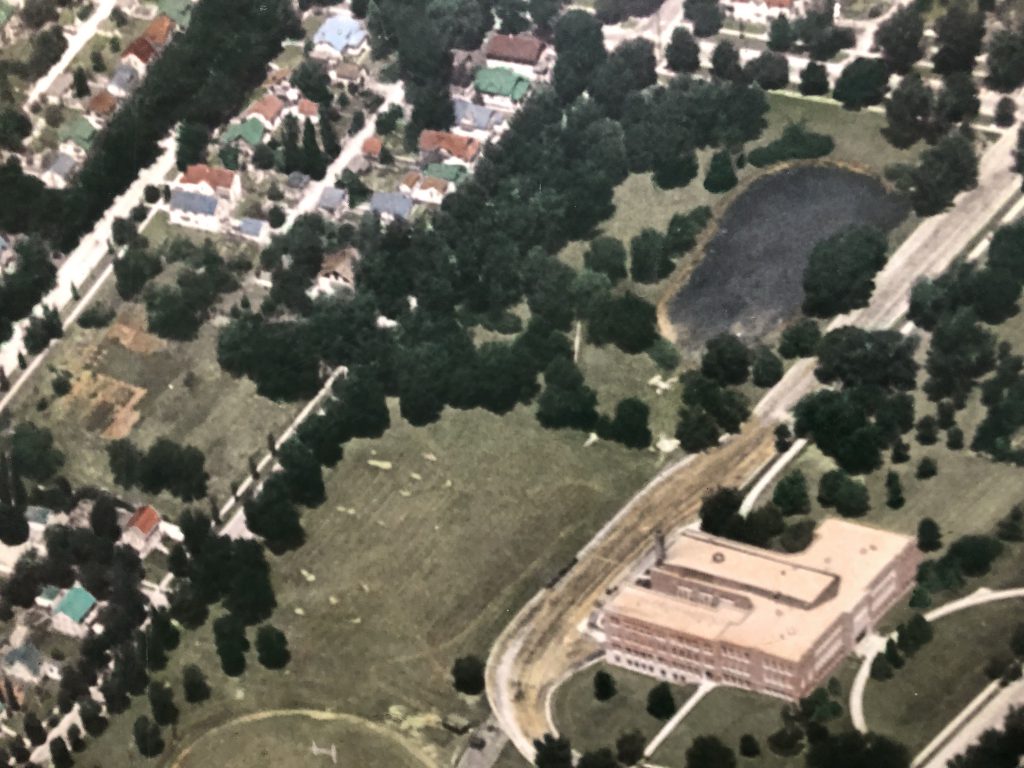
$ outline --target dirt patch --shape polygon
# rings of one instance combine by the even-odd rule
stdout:
[[[119,344],[129,351],[140,354],[147,355],[167,349],[168,345],[166,341],[144,330],[146,323],[145,315],[140,307],[130,306],[124,308],[116,320],[109,328],[106,334],[106,339]]]
[[[86,430],[94,433],[98,432],[105,439],[113,440],[127,437],[142,415],[136,408],[147,393],[147,389],[92,371],[84,371],[74,382],[69,397],[70,407],[76,412],[85,414],[83,424]]]

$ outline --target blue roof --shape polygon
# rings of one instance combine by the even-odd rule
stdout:
[[[259,219],[245,217],[241,219],[237,226],[237,231],[245,235],[253,237],[259,237],[262,233],[265,222]]]
[[[464,100],[453,100],[455,122],[462,123],[467,117],[476,129],[487,130],[504,122],[505,116],[496,110]]]
[[[198,193],[177,189],[172,191],[170,202],[170,207],[176,209],[192,213],[210,215],[214,215],[216,211],[218,202],[215,197]]]
[[[333,16],[326,20],[316,33],[314,37],[314,44],[326,44],[340,53],[351,47],[360,47],[366,38],[367,33],[361,22],[355,19],[349,13],[343,13]]]
[[[287,177],[286,183],[288,187],[296,189],[304,188],[311,180],[310,176],[299,171],[292,171]]]
[[[319,207],[324,208],[335,209],[344,204],[347,198],[347,194],[345,190],[334,187],[327,187],[323,190],[318,203]]]
[[[110,84],[126,91],[131,90],[138,86],[140,78],[138,73],[134,68],[127,64],[122,64],[116,68],[111,77]]]
[[[50,509],[45,507],[31,505],[26,508],[25,516],[27,521],[45,525],[49,517],[54,512]]]
[[[76,623],[81,623],[97,601],[93,595],[82,587],[76,585],[67,591],[64,597],[56,608],[56,612],[63,613]]]
[[[415,203],[410,196],[397,192],[375,192],[371,199],[371,207],[374,212],[379,213],[385,213],[397,217],[405,219],[409,218]]]
[[[32,642],[27,642],[22,645],[9,651],[4,657],[4,662],[5,666],[13,666],[20,663],[25,665],[33,675],[39,675],[42,664],[42,654]]]
[[[66,178],[76,170],[78,165],[74,158],[65,153],[61,152],[56,155],[50,165],[48,166],[47,171],[64,178]]]

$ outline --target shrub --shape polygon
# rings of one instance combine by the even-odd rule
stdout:
[[[809,131],[801,124],[790,124],[784,129],[780,138],[764,146],[753,149],[748,155],[749,162],[756,167],[764,167],[794,159],[813,159],[829,155],[834,150],[834,141],[830,136]]]
[[[928,479],[935,476],[938,472],[937,463],[932,457],[923,457],[919,463],[916,470],[916,477],[919,479]]]

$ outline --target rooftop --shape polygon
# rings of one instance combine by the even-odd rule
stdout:
[[[530,88],[530,80],[504,67],[494,67],[479,70],[476,75],[474,81],[475,88],[479,93],[508,98],[514,102],[521,101],[527,94]]]
[[[362,149],[363,154],[376,158],[379,156],[383,147],[383,143],[380,137],[376,136],[370,136],[363,142]]]
[[[141,36],[160,49],[168,43],[174,31],[176,24],[167,14],[160,14],[151,22]]]
[[[265,118],[269,122],[274,122],[281,113],[285,105],[281,99],[272,93],[268,93],[251,105],[245,114],[254,115],[259,115]]]
[[[57,133],[60,141],[71,141],[87,152],[90,148],[97,129],[80,113],[74,113],[59,126]]]
[[[838,519],[830,518],[819,524],[812,544],[803,552],[792,554],[774,552],[687,530],[669,549],[662,567],[737,598],[698,601],[632,585],[623,588],[605,607],[610,614],[631,618],[711,641],[719,641],[742,647],[752,647],[795,662],[801,660],[839,616],[852,611],[881,572],[904,551],[915,546],[914,538]],[[824,592],[831,584],[836,586],[836,593]]]
[[[117,107],[118,101],[108,90],[102,90],[92,97],[88,103],[88,111],[101,116],[106,116],[112,113]]]
[[[208,215],[215,215],[218,203],[217,198],[199,193],[178,189],[172,191],[169,203],[171,208],[189,213]]]
[[[261,235],[266,222],[262,220],[247,217],[240,220],[236,228],[242,234],[252,237],[258,237]]]
[[[539,59],[545,47],[544,42],[530,35],[516,35],[494,34],[488,42],[485,49],[487,58],[523,64],[535,65]]]
[[[160,517],[156,510],[151,506],[147,505],[136,510],[127,523],[126,528],[134,528],[140,531],[143,535],[147,536],[155,530],[159,525],[160,521]]]
[[[319,105],[315,102],[303,97],[298,100],[297,107],[298,113],[306,117],[316,117],[319,113]]]
[[[188,26],[189,21],[192,9],[192,4],[191,0],[157,0],[157,5],[160,11],[172,19],[178,26],[183,28]]]
[[[153,43],[144,37],[140,36],[125,48],[121,56],[122,60],[127,58],[133,56],[144,64],[148,64],[156,55],[156,49]]]
[[[63,152],[60,152],[55,155],[50,163],[46,168],[46,171],[62,178],[67,178],[77,170],[78,164],[73,157]]]
[[[109,84],[128,92],[138,86],[140,78],[138,73],[133,67],[128,64],[121,64],[114,70]]]
[[[374,212],[382,214],[388,214],[398,218],[408,219],[414,206],[414,201],[407,195],[397,192],[374,192],[371,201],[371,207]]]
[[[37,647],[31,642],[25,642],[24,644],[7,652],[4,657],[4,662],[5,666],[12,667],[19,664],[24,665],[34,675],[38,675],[41,670],[43,658],[41,653]]]
[[[366,40],[367,34],[363,24],[346,12],[342,12],[331,17],[324,22],[315,34],[313,41],[315,45],[324,44],[340,53],[344,52],[350,48],[358,48]]]
[[[228,189],[233,185],[235,178],[234,172],[225,168],[215,168],[205,164],[192,164],[187,167],[180,180],[182,184],[196,185],[205,183],[214,189]]]
[[[81,623],[96,603],[96,598],[89,592],[82,587],[76,585],[67,591],[57,608],[57,612],[67,616],[76,623]]]
[[[347,198],[347,194],[345,190],[334,187],[325,187],[318,201],[319,208],[335,209],[344,204]]]
[[[485,106],[475,104],[466,100],[458,99],[453,101],[454,116],[456,123],[461,124],[466,123],[479,130],[489,130],[505,121],[505,117],[503,113]]]
[[[424,175],[457,184],[463,180],[468,175],[468,171],[465,166],[453,164],[430,163],[424,171]]]
[[[220,138],[220,142],[223,144],[231,143],[240,139],[253,147],[261,143],[265,130],[263,124],[256,118],[250,118],[240,123],[234,123],[230,125],[225,129]]]
[[[49,508],[35,505],[31,505],[26,508],[25,517],[28,522],[45,526],[50,516],[55,513]]]
[[[419,150],[428,152],[439,150],[451,156],[467,162],[472,162],[480,152],[481,147],[480,142],[474,139],[443,131],[423,130],[419,137]]]

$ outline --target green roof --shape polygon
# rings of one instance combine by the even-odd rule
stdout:
[[[426,176],[437,178],[453,183],[459,183],[468,175],[468,171],[466,167],[462,165],[433,163],[427,166],[424,172]]]
[[[230,125],[226,128],[220,138],[221,144],[228,144],[241,139],[253,147],[261,142],[265,130],[262,124],[257,118],[253,117],[243,122]]]
[[[72,141],[85,151],[89,150],[97,130],[82,114],[76,113],[67,119],[58,129],[58,137],[61,142]]]
[[[524,77],[504,67],[479,69],[475,77],[475,86],[477,91],[484,94],[505,97],[517,102],[525,97],[530,87],[530,82]]]
[[[46,600],[53,601],[59,593],[59,588],[50,584],[49,586],[44,587],[41,593],[41,597]]]
[[[2,0],[0,0],[0,28],[6,25],[9,20],[13,16],[14,10],[12,6]]]
[[[88,613],[96,603],[95,597],[82,587],[76,586],[67,591],[57,608],[57,612],[64,614],[77,623],[81,623]]]
[[[157,5],[161,13],[169,17],[180,27],[184,28],[188,26],[192,9],[192,3],[188,0],[157,0]]]

